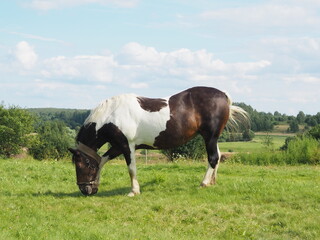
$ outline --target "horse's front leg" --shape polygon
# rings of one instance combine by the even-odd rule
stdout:
[[[99,165],[99,169],[97,175],[96,180],[98,183],[99,185],[100,181],[100,177],[101,171],[103,167],[106,163],[107,162],[115,158],[121,154],[123,153],[117,149],[113,147],[112,147],[102,156],[101,161]]]
[[[122,154],[122,152],[116,148],[115,147],[111,147],[106,153],[102,155],[101,162],[99,166],[100,170],[104,165],[105,163],[117,157]]]
[[[126,162],[128,167],[129,174],[131,179],[131,185],[132,189],[130,193],[127,195],[130,197],[140,194],[140,187],[137,178],[137,173],[135,157],[135,145],[133,144],[131,145],[130,146],[130,153],[126,154],[125,155]]]

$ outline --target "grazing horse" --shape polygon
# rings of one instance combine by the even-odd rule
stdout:
[[[124,155],[129,172],[132,188],[128,196],[133,196],[140,193],[140,188],[137,178],[135,155],[135,149],[167,149],[179,146],[186,143],[198,134],[204,138],[208,160],[208,167],[203,180],[200,186],[208,186],[215,183],[220,158],[220,154],[217,142],[228,121],[232,126],[242,119],[248,120],[246,112],[239,107],[233,106],[230,97],[225,93],[215,88],[203,87],[194,87],[167,98],[148,98],[130,94],[125,94],[113,97],[100,103],[90,114],[79,131],[76,140],[78,144],[76,149],[68,148],[73,154],[73,161],[76,167],[77,183],[81,192],[85,195],[91,195],[97,193],[100,180],[100,172],[105,163],[121,154]],[[112,146],[101,158],[96,152],[107,142]]]

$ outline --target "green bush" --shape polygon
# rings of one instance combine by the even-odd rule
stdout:
[[[289,164],[319,164],[320,162],[320,142],[315,139],[311,137],[308,137],[304,136],[306,137],[297,138],[289,142],[287,150],[285,151],[286,161]]]
[[[320,140],[320,124],[310,129],[306,134],[308,136],[310,136],[318,140]]]
[[[36,130],[38,132],[34,140],[33,138],[33,144],[29,150],[30,154],[36,159],[60,159],[65,157],[69,154],[67,148],[71,145],[73,145],[74,139],[74,135],[72,131],[68,128],[66,126],[62,121],[54,120],[56,121],[48,121],[40,123]]]
[[[14,107],[5,108],[3,105],[0,105],[0,155],[7,157],[11,156],[19,153],[23,147],[28,147],[29,143],[29,139],[30,135],[34,130],[33,125],[35,119],[30,113],[25,110]]]
[[[231,162],[241,163],[251,165],[282,165],[286,164],[290,165],[303,164],[314,164],[312,165],[320,164],[320,143],[316,139],[306,136],[295,138],[290,140],[287,145],[287,149],[282,151],[272,151],[259,153],[241,154],[236,155],[231,158],[230,161]]]
[[[255,137],[255,133],[251,130],[249,129],[245,129],[243,133],[242,134],[243,141],[250,141]]]
[[[202,159],[206,153],[206,150],[205,145],[203,139],[201,136],[202,135],[198,135],[190,141],[183,145],[179,147],[165,150],[160,151],[167,157],[168,161],[173,161],[178,158],[183,158],[197,160]]]

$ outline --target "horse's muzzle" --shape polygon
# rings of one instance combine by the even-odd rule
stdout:
[[[93,184],[81,184],[80,183],[79,188],[83,195],[89,196],[92,195],[96,194],[98,191],[98,187]]]

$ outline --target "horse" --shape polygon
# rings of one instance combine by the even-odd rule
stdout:
[[[227,125],[234,126],[242,120],[248,120],[248,114],[241,108],[233,105],[229,95],[215,88],[207,87],[193,87],[166,98],[151,98],[143,97],[133,94],[124,94],[116,96],[101,102],[97,107],[92,110],[77,134],[76,140],[77,148],[68,148],[73,155],[72,158],[76,168],[77,184],[83,195],[92,195],[97,193],[100,181],[100,174],[103,167],[107,162],[122,154],[126,162],[131,180],[131,190],[128,196],[134,196],[141,193],[137,177],[135,154],[135,149],[170,149],[186,143],[198,134],[203,137],[206,149],[208,162],[207,170],[201,183],[203,187],[209,186],[216,183],[217,173],[221,155],[217,144],[219,136]],[[108,151],[101,156],[97,152],[105,143],[109,143],[110,147]]]

